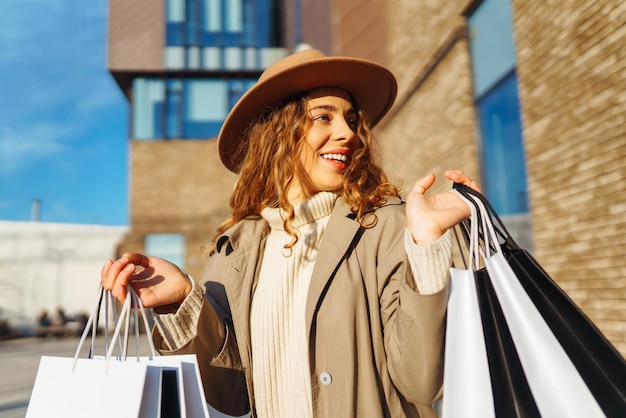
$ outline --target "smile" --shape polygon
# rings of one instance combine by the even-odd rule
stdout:
[[[321,157],[327,160],[331,160],[343,162],[347,162],[348,158],[348,156],[343,154],[325,154],[321,155]]]

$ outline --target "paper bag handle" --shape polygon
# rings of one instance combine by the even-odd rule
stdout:
[[[127,286],[127,296],[119,316],[120,317],[116,317],[117,310],[113,309],[114,314],[115,328],[109,344],[108,333],[108,312],[109,300],[112,303],[111,291],[105,290],[100,284],[99,289],[100,297],[97,306],[91,314],[88,320],[78,345],[71,370],[75,369],[79,355],[90,329],[92,332],[92,344],[90,354],[90,358],[94,351],[96,332],[103,298],[105,302],[105,368],[108,368],[108,364],[111,356],[120,336],[123,324],[125,324],[124,342],[120,344],[121,358],[126,361],[126,354],[128,342],[128,337],[130,325],[130,310],[134,306],[140,309],[146,331],[150,329],[147,318],[147,314],[140,298],[131,286]],[[135,334],[137,357],[139,360],[139,340],[138,313],[135,309]],[[152,340],[149,335],[148,340],[152,357],[158,355]]]

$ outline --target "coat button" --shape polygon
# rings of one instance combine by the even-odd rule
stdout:
[[[326,386],[330,385],[332,381],[332,376],[328,373],[326,372],[322,372],[319,377],[322,384]]]

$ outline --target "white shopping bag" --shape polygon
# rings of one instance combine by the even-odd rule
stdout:
[[[469,263],[465,269],[450,268],[450,290],[448,304],[445,342],[444,375],[444,395],[442,401],[442,418],[464,417],[469,418],[495,418],[495,409],[489,367],[474,273],[473,269],[478,265],[478,241],[472,240],[469,244]],[[476,238],[478,231],[478,225],[474,222],[471,233]],[[476,218],[476,209],[470,205],[472,216]]]
[[[469,418],[495,418],[495,411],[486,348],[483,336],[483,329],[478,304],[478,299],[473,271],[452,268],[450,278],[450,292],[449,296],[445,342],[446,346],[444,366],[444,394],[442,402],[442,418],[464,417]]]
[[[149,369],[151,368],[169,370],[176,370],[178,378],[178,392],[180,395],[180,405],[181,417],[198,418],[208,418],[209,414],[197,362],[197,358],[195,354],[189,354],[187,355],[153,356],[147,357],[140,357],[138,361],[147,365]]]
[[[586,418],[605,416],[574,365],[525,291],[501,252],[485,258],[485,264],[501,306],[536,403],[542,416],[559,418],[564,416]]]
[[[183,367],[181,362],[174,359],[167,361],[158,361],[152,340],[148,337],[152,354],[149,361],[140,361],[139,357],[126,359],[130,326],[131,306],[133,302],[141,310],[144,324],[148,330],[147,318],[139,297],[130,288],[118,320],[111,340],[105,331],[105,356],[93,356],[100,305],[105,298],[105,311],[108,311],[109,300],[113,303],[109,292],[100,291],[100,301],[90,317],[77,348],[74,358],[51,357],[43,356],[41,360],[27,411],[27,418],[49,417],[53,414],[62,417],[97,417],[108,418],[115,417],[150,418],[164,416],[172,417],[203,416],[209,415],[186,415],[183,382]],[[89,358],[77,358],[90,329],[92,333],[92,345]],[[135,337],[139,338],[138,315],[135,310]],[[121,356],[113,357],[113,351],[119,347]],[[122,328],[126,324],[123,341],[119,341]],[[105,330],[108,330],[108,312],[105,315]]]
[[[124,364],[120,362],[111,362],[105,370],[105,362],[92,359],[79,359],[73,369],[74,358],[69,358],[42,356],[26,414],[26,418],[47,418],[51,416],[70,417],[135,418],[139,416],[147,370],[147,364],[131,362]]]
[[[141,398],[141,404],[140,411],[137,417],[146,418],[165,416],[180,417],[208,417],[208,414],[198,413],[197,404],[191,405],[197,407],[189,411],[187,400],[185,396],[186,388],[184,384],[184,369],[181,361],[161,356],[147,356],[138,358],[132,357],[125,359],[119,358],[111,359],[108,365],[116,365],[116,367],[124,367],[128,364],[142,364],[146,369],[146,378],[143,392]],[[93,356],[94,360],[104,362],[105,356]],[[193,385],[189,385],[191,390]],[[163,361],[160,359],[168,359]]]

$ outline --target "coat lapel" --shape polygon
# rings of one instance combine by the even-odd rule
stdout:
[[[319,303],[324,294],[325,290],[332,280],[335,271],[343,259],[360,227],[359,223],[350,217],[351,212],[348,206],[341,197],[339,198],[332,213],[321,243],[320,249],[317,255],[308,292],[305,315],[307,331],[310,337],[312,323]]]
[[[249,323],[250,307],[256,281],[255,273],[259,266],[250,261],[256,260],[256,264],[260,264],[265,243],[265,236],[268,231],[268,224],[264,221],[253,220],[249,222],[245,222],[222,238],[227,237],[228,239],[222,246],[221,251],[227,251],[221,270],[223,277],[223,281],[231,310],[232,319],[238,332],[236,336],[244,368],[250,367],[248,360],[251,356],[250,332]]]

